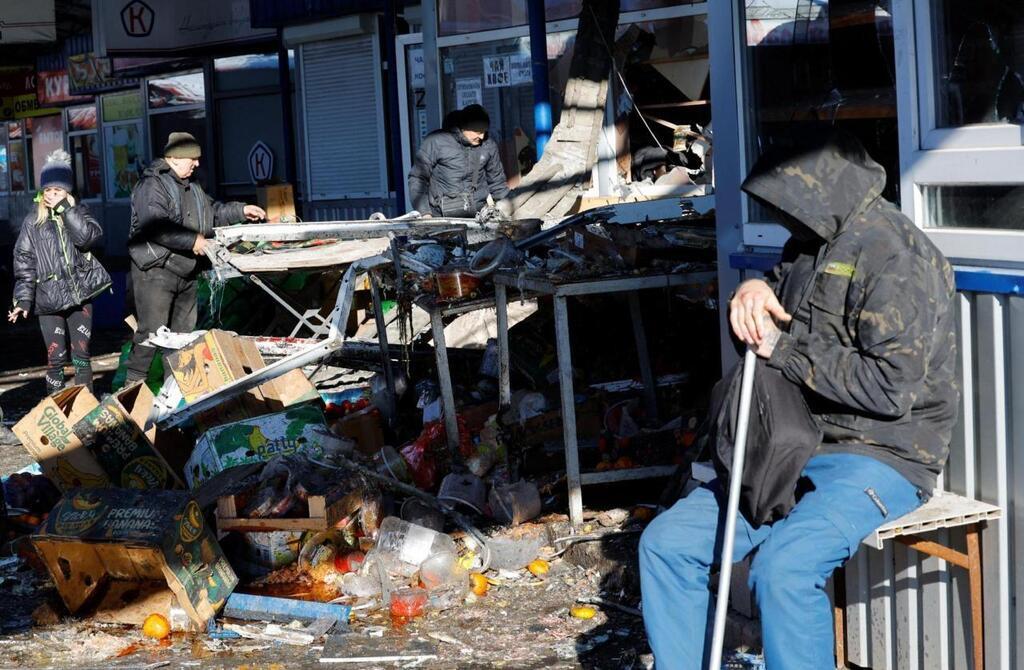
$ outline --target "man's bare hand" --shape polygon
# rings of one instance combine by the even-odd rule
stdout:
[[[778,331],[775,322],[789,322],[792,317],[786,312],[770,287],[764,280],[752,279],[744,282],[738,287],[730,303],[730,324],[736,337],[746,344],[755,347],[760,347],[770,327]]]
[[[27,318],[28,316],[28,312],[20,307],[16,307],[8,313],[8,319],[10,323],[14,323],[18,320],[19,316]]]
[[[264,209],[255,205],[245,205],[243,211],[246,219],[250,221],[258,221],[266,219],[267,215]]]
[[[767,359],[771,358],[773,352],[780,338],[782,332],[775,323],[772,317],[765,315],[763,318],[762,328],[763,334],[760,343],[755,351],[756,355],[762,358]]]
[[[208,242],[204,236],[199,233],[193,246],[192,251],[194,255],[199,256],[203,254]]]

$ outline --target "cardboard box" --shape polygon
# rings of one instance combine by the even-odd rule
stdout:
[[[257,204],[266,211],[268,222],[280,222],[283,216],[286,221],[296,221],[296,215],[293,188],[291,184],[273,185],[257,187]]]
[[[237,584],[238,579],[205,521],[199,504],[187,492],[167,491],[138,491],[108,488],[104,489],[77,489],[66,494],[51,513],[39,533],[32,537],[32,542],[48,570],[64,603],[72,614],[101,613],[103,619],[138,625],[154,607],[164,607],[170,592],[175,604],[185,610],[195,630],[205,630],[207,621],[215,616]]]
[[[307,403],[292,407],[284,411],[243,420],[213,428],[202,435],[185,467],[185,478],[191,488],[195,488],[218,473],[236,466],[251,463],[264,462],[275,456],[303,451],[315,458],[322,456],[325,446],[338,439],[328,431],[322,410],[317,403]]]
[[[44,474],[63,492],[79,487],[90,488],[105,487],[109,485],[109,478],[73,430],[73,425],[99,405],[95,397],[83,386],[73,386],[43,400],[13,427],[13,431],[29,453],[40,465]]]
[[[297,560],[301,549],[301,540],[304,535],[304,531],[274,531],[272,532],[255,532],[243,533],[244,559],[250,562],[265,568],[276,569],[292,564]]]
[[[335,433],[355,441],[357,449],[364,454],[372,456],[378,452],[384,445],[384,438],[379,411],[373,405],[346,415],[333,424],[333,429]]]
[[[560,407],[526,420],[522,425],[514,424],[512,432],[516,440],[522,445],[535,445],[550,441],[561,441],[564,436],[563,432],[562,413]],[[591,438],[599,436],[603,427],[603,419],[600,403],[593,399],[589,399],[575,406],[577,436],[581,438]]]
[[[167,357],[166,362],[177,382],[186,402],[190,402],[266,366],[265,362],[252,339],[221,330],[211,330],[197,341]],[[220,425],[281,410],[295,404],[320,398],[315,388],[300,370],[293,370],[197,416],[195,421],[200,430],[207,430]]]
[[[86,447],[115,486],[130,489],[183,488],[183,483],[175,468],[168,461],[180,461],[185,449],[175,437],[177,432],[157,433],[155,426],[147,431],[143,429],[153,404],[153,394],[142,381],[109,396],[74,425],[74,433]]]

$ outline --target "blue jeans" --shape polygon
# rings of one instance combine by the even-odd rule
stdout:
[[[848,454],[826,454],[813,457],[802,472],[815,487],[804,495],[786,518],[754,530],[740,514],[737,520],[734,555],[737,562],[756,550],[749,579],[760,613],[767,670],[821,670],[835,667],[833,620],[825,585],[832,572],[852,556],[862,539],[879,526],[912,511],[923,502],[918,490],[893,468],[867,456]],[[639,551],[644,624],[658,670],[703,670],[710,641],[715,604],[709,590],[709,569],[719,561],[726,513],[725,496],[702,486],[654,519],[642,535]]]

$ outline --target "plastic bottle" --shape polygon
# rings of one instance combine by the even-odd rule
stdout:
[[[381,557],[414,566],[419,567],[429,558],[437,554],[447,553],[457,557],[458,552],[454,540],[449,536],[424,527],[407,522],[395,517],[387,517],[382,522],[378,533],[376,551]]]
[[[429,590],[437,589],[466,578],[465,571],[458,566],[456,554],[445,551],[434,554],[425,560],[420,566],[420,580],[425,588]]]

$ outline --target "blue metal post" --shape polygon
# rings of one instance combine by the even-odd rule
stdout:
[[[541,158],[552,130],[552,115],[549,92],[546,38],[546,24],[544,0],[527,0],[528,9],[534,103],[534,117],[537,160]]]

